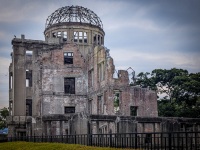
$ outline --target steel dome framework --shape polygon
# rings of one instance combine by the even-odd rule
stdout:
[[[97,26],[103,29],[103,25],[102,22],[98,16],[92,11],[86,8],[79,6],[66,6],[58,9],[47,18],[45,27],[47,28],[55,24],[66,22],[73,22],[86,23]]]

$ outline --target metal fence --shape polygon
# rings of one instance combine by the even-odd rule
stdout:
[[[147,150],[200,150],[200,132],[157,132],[155,133],[135,133],[101,134],[93,134],[71,135],[67,135],[45,136],[34,136],[14,137],[10,137],[9,136],[8,141],[17,141],[38,142],[52,142],[63,143],[78,144],[94,146],[106,147],[127,148],[139,148]]]
[[[7,142],[7,134],[0,134],[0,143],[3,142]]]

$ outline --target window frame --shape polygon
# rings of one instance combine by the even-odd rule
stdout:
[[[91,69],[88,74],[89,74],[89,78],[88,83],[89,87],[93,87],[94,83],[94,69]]]
[[[67,31],[64,31],[63,34],[63,41],[67,41]]]
[[[67,94],[75,94],[75,78],[73,77],[65,77],[64,80],[64,93]],[[72,84],[74,85],[71,86],[70,82],[71,82],[74,82]],[[70,88],[72,87],[72,89]],[[73,78],[73,81],[72,80]],[[68,83],[70,84],[67,84]]]
[[[88,43],[87,38],[87,32],[83,32],[83,38],[84,42],[82,43]]]
[[[75,106],[64,106],[64,114],[71,114],[77,112],[75,110]],[[67,110],[68,107],[68,112]]]
[[[138,114],[138,106],[130,106],[130,116],[137,116]],[[133,112],[134,110],[134,114]]]
[[[32,87],[32,70],[28,70],[27,68],[26,73],[26,87]]]
[[[26,99],[26,116],[32,116],[32,99]]]
[[[98,64],[97,68],[98,72],[98,81],[100,82],[104,81],[105,77],[105,65],[103,60],[102,62]]]
[[[82,31],[79,31],[78,34],[78,41],[79,43],[83,43],[83,35],[84,35]]]
[[[64,52],[63,54],[64,60],[64,64],[73,64],[73,52]]]
[[[121,95],[120,90],[116,89],[115,91],[114,89],[114,97],[113,102],[114,110],[115,114],[119,113],[120,109]]]
[[[97,106],[98,104],[97,108],[98,106],[97,110],[98,112],[96,113],[100,114],[104,114],[104,106],[103,95],[98,95],[97,98]]]
[[[79,40],[79,32],[78,31],[74,31],[74,41],[76,44]]]

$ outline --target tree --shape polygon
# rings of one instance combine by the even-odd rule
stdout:
[[[6,118],[9,114],[9,112],[7,108],[5,107],[1,109],[0,110],[0,129],[4,129],[6,126]]]
[[[148,87],[153,90],[156,90],[158,94],[158,107],[159,115],[162,116],[168,116],[173,117],[171,116],[186,117],[200,117],[200,73],[193,73],[189,74],[187,70],[173,68],[169,70],[163,69],[156,69],[151,72],[151,74],[147,72],[148,73],[139,73],[136,79],[135,85],[138,85],[142,87]]]

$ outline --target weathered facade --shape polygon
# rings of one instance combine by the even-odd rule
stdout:
[[[9,130],[9,136],[40,135],[49,135],[91,133],[107,133],[111,131],[115,133],[120,132],[131,132],[144,131],[144,125],[140,126],[135,116],[142,117],[158,117],[157,106],[157,99],[156,92],[129,85],[129,76],[127,70],[120,70],[117,72],[118,78],[113,77],[115,70],[114,62],[109,53],[109,49],[104,46],[104,38],[105,34],[103,30],[103,26],[99,17],[92,11],[79,6],[67,6],[57,10],[47,18],[45,32],[44,30],[45,41],[25,39],[24,35],[19,38],[12,39],[13,51],[11,54],[12,62],[9,67],[9,101],[10,115],[7,119]],[[149,130],[160,131],[160,125],[148,125],[148,121],[146,126],[151,126]],[[126,121],[132,122],[126,126],[122,124],[123,116],[127,116]],[[152,122],[163,122],[158,119]]]

